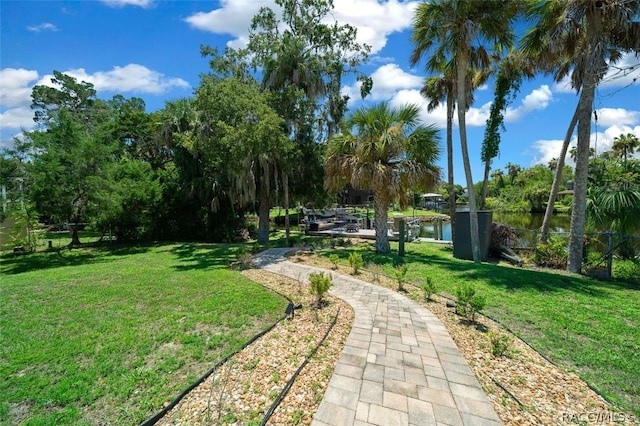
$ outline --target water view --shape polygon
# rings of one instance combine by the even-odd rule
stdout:
[[[493,212],[493,222],[496,222],[511,226],[517,229],[539,230],[542,225],[544,217],[544,213],[515,213]],[[436,238],[436,233],[438,225],[442,227],[442,235],[440,239],[450,241],[451,239],[451,224],[448,222],[442,222],[442,224],[432,223],[425,223],[421,224],[420,237],[429,238]],[[568,232],[570,227],[570,215],[566,214],[553,214],[551,225],[551,230],[557,232]]]

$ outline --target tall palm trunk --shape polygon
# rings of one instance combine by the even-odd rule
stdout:
[[[468,51],[465,44],[459,48],[457,67],[457,102],[460,139],[462,153],[468,193],[470,224],[470,238],[473,261],[477,263],[481,262],[477,208],[473,181],[468,151],[466,129],[466,110],[464,106],[467,105],[466,98],[466,70],[468,59]]]
[[[451,236],[453,242],[455,233],[455,211],[456,207],[454,179],[453,156],[453,143],[452,139],[454,104],[454,99],[449,93],[447,96],[447,121],[446,136],[447,156],[448,178],[448,192],[449,196],[448,200],[451,228]]]
[[[554,178],[551,191],[546,208],[545,214],[541,228],[541,242],[546,243],[548,242],[551,219],[553,215],[555,201],[557,197],[562,176],[563,169],[565,164],[565,159],[572,134],[573,134],[578,118],[578,107],[577,105],[564,139],[559,158],[557,162]]]
[[[389,204],[384,201],[384,197],[380,192],[374,190],[374,203],[375,223],[376,245],[376,253],[390,253],[390,246],[387,227],[388,211]]]
[[[584,234],[586,226],[586,209],[589,153],[591,122],[591,113],[597,81],[595,77],[595,72],[586,71],[577,111],[578,119],[578,137],[573,201],[569,245],[568,261],[567,270],[574,273],[581,273]]]

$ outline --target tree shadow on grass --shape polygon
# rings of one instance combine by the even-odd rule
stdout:
[[[629,290],[639,290],[636,285],[620,281],[602,281],[580,276],[566,274],[562,271],[544,271],[504,266],[489,262],[480,264],[450,257],[451,248],[445,247],[440,248],[441,255],[424,254],[408,245],[405,251],[405,256],[401,257],[394,251],[388,254],[379,254],[371,249],[362,250],[362,245],[338,253],[341,258],[346,258],[353,249],[361,252],[365,264],[374,263],[384,267],[394,267],[399,264],[404,263],[412,265],[410,271],[412,275],[418,274],[427,275],[437,267],[437,273],[444,271],[451,277],[460,282],[480,281],[494,287],[500,287],[508,291],[528,290],[543,293],[554,293],[560,291],[569,291],[595,297],[606,297],[608,290],[614,289]]]
[[[208,244],[185,243],[171,248],[170,247],[169,252],[177,257],[181,263],[173,268],[179,271],[183,271],[195,269],[215,269],[226,268],[237,259],[238,255],[246,251],[248,246],[241,244],[222,244],[224,243]]]
[[[50,250],[25,254],[13,253],[7,254],[0,257],[0,274],[18,274],[38,270],[54,269],[60,267],[77,266],[92,263],[100,263],[112,261],[114,256],[127,256],[146,252],[154,246],[150,245],[137,245],[133,246],[123,245],[111,246],[91,244],[87,244],[71,249],[67,248]]]

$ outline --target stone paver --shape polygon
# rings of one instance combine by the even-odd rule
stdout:
[[[501,425],[500,420],[481,387],[441,321],[423,306],[393,291],[335,272],[286,261],[283,256],[291,249],[269,249],[255,257],[257,267],[282,275],[307,281],[310,272],[331,272],[334,284],[329,293],[344,300],[352,306],[355,312],[354,324],[312,424],[316,426],[329,425],[341,426],[352,425]]]

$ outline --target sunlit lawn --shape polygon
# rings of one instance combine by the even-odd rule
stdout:
[[[284,311],[286,301],[228,268],[242,246],[174,244],[131,248],[88,248],[2,257],[0,271],[0,424],[54,425],[63,424],[138,424],[161,409],[164,402],[172,399],[227,354],[239,348],[254,335],[274,322]]]
[[[409,265],[408,280],[418,285],[430,276],[442,292],[452,296],[461,283],[471,283],[488,298],[485,313],[496,319],[523,338],[544,355],[556,363],[574,371],[608,398],[625,409],[640,415],[640,285],[612,281],[606,282],[574,275],[537,271],[487,263],[479,264],[453,258],[451,247],[426,243],[411,243],[406,245],[406,255],[402,260]],[[342,263],[348,264],[347,258],[352,251],[360,251],[365,261],[380,264],[387,276],[394,277],[393,267],[402,259],[397,254],[379,255],[374,252],[373,243],[363,243],[346,249],[322,250],[320,255],[338,254]],[[392,252],[397,253],[397,244],[392,244]]]

